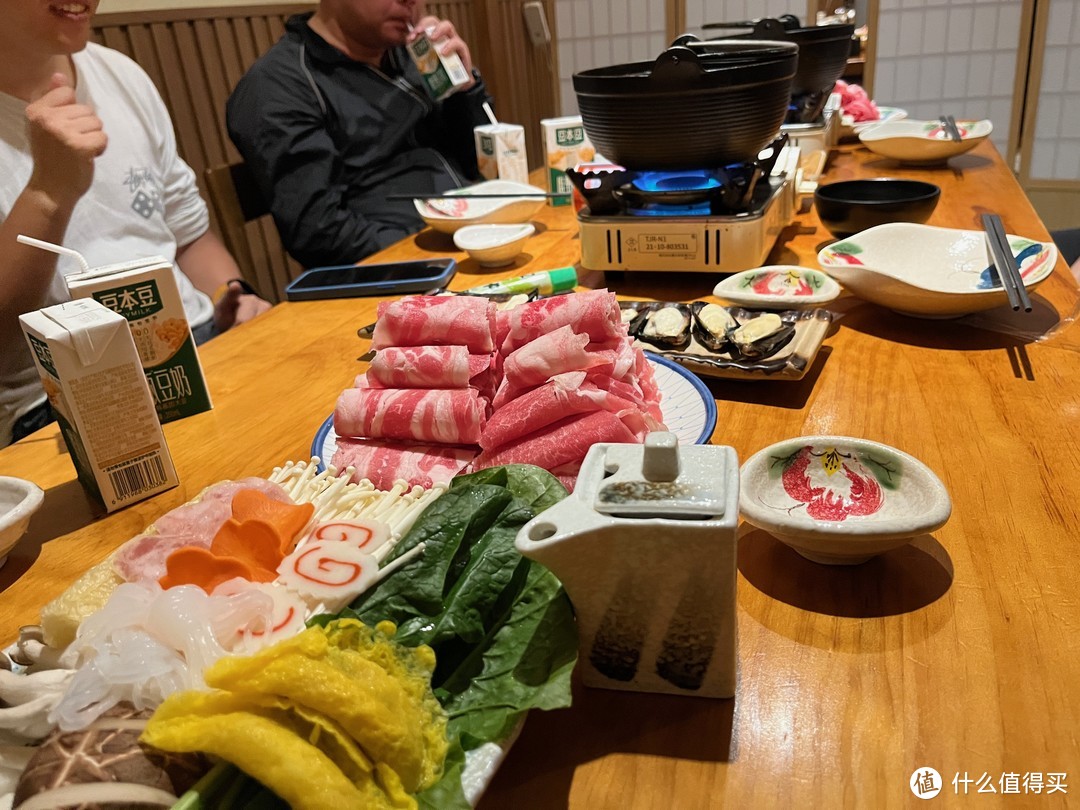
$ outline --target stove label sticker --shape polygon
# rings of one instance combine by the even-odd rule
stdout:
[[[637,249],[639,253],[663,256],[681,256],[692,257],[698,255],[698,234],[692,233],[678,233],[667,232],[655,234],[641,234],[637,241]]]

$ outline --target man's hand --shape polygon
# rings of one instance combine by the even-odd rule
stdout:
[[[452,22],[428,15],[420,19],[413,30],[409,35],[407,41],[411,42],[421,33],[426,32],[434,46],[437,42],[439,52],[443,55],[455,53],[460,57],[467,72],[472,76],[472,70],[473,66],[468,46],[457,33]],[[475,78],[470,78],[470,82],[460,89],[467,89],[475,84]]]
[[[107,145],[107,138],[101,121],[90,106],[77,103],[75,93],[68,80],[63,74],[57,73],[51,77],[49,90],[26,107],[31,152],[34,166],[28,186],[46,193],[54,200],[77,200],[89,189],[93,176],[95,158],[103,153]]]
[[[255,295],[246,293],[238,282],[233,281],[228,284],[226,292],[216,303],[214,309],[214,322],[219,332],[224,332],[233,326],[250,320],[271,308],[271,304]]]

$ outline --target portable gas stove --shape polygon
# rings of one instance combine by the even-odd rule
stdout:
[[[799,148],[800,154],[800,165],[804,182],[815,184],[824,170],[829,151],[838,144],[842,114],[840,94],[834,93],[829,96],[820,112],[812,120],[805,122],[798,120],[799,116],[789,113],[789,121],[781,126],[781,132],[788,135],[788,143]],[[800,189],[812,193],[813,187]]]
[[[837,145],[841,120],[841,97],[837,92],[829,96],[823,109],[815,118],[807,122],[789,121],[781,126],[781,132],[788,135],[788,143],[799,148],[805,158],[807,153],[829,149]]]
[[[571,170],[567,172],[587,203],[578,213],[583,268],[602,271],[659,271],[732,273],[762,265],[783,229],[791,223],[796,210],[799,152],[781,136],[771,148],[774,154],[758,162],[711,169],[665,172],[606,170],[585,174]]]

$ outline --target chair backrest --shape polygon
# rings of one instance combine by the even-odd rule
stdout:
[[[302,267],[285,252],[267,206],[257,188],[249,168],[243,161],[206,168],[205,176],[207,192],[216,214],[225,244],[236,260],[245,279],[257,289],[269,300],[276,302],[284,300],[284,287],[302,271]]]

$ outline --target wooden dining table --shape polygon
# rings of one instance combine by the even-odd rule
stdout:
[[[763,531],[741,524],[737,559],[737,696],[729,700],[602,690],[575,684],[572,708],[531,713],[481,801],[480,808],[711,808],[715,807],[876,808],[912,805],[936,786],[946,806],[1061,807],[1080,791],[1080,431],[1080,347],[1077,280],[1061,260],[1035,294],[1031,314],[1002,309],[958,319],[930,320],[901,315],[846,295],[829,304],[834,320],[812,365],[802,379],[704,380],[719,412],[711,443],[733,447],[741,460],[784,438],[817,434],[859,437],[886,443],[919,458],[942,479],[952,499],[952,516],[943,528],[856,566],[826,566],[809,561]],[[9,643],[21,625],[36,623],[40,607],[126,539],[217,480],[268,474],[276,464],[309,458],[313,438],[341,392],[367,364],[359,359],[370,346],[356,331],[374,320],[378,298],[358,298],[282,304],[199,349],[214,401],[213,410],[164,426],[181,485],[109,516],[97,514],[82,491],[55,424],[0,452],[0,474],[28,477],[46,490],[44,505],[0,572],[0,636]],[[611,287],[623,298],[682,301],[711,300],[717,274],[656,271],[607,276],[581,268],[577,221],[572,208],[547,206],[534,219],[538,231],[512,266],[487,271],[454,247],[450,236],[427,229],[381,252],[369,262],[453,255],[460,261],[452,290],[543,269],[577,264],[582,288]],[[993,145],[986,142],[939,168],[906,168],[851,144],[834,149],[821,182],[876,176],[917,177],[941,186],[941,199],[928,224],[981,230],[980,214],[998,212],[1008,233],[1047,240],[1047,231]],[[816,252],[831,239],[806,203],[768,256],[768,263],[816,267]]]

